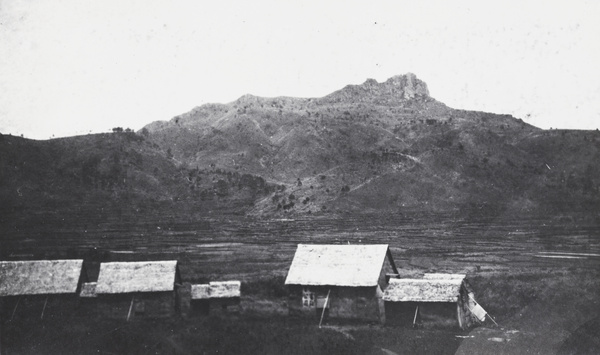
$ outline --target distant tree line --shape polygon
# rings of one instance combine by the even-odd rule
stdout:
[[[123,129],[122,127],[114,127],[113,129],[112,127],[112,132],[115,133],[120,133],[124,132],[129,133],[135,132],[130,128]]]

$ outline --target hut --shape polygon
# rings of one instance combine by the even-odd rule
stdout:
[[[131,318],[167,318],[176,315],[178,306],[176,293],[177,289],[176,285],[181,283],[180,276],[176,261],[147,261],[143,262],[113,262],[101,263],[98,279],[95,288],[98,314],[112,318],[120,318],[129,320]]]
[[[90,298],[96,298],[97,294],[96,295],[96,290],[97,282],[87,282],[82,284],[80,295],[81,298],[89,299]]]
[[[46,260],[24,261],[0,261],[0,314],[2,319],[15,317],[22,313],[28,316],[39,314],[40,318],[48,315],[50,309],[55,309],[61,312],[77,307],[77,295],[85,278],[85,272],[83,272],[83,260],[77,259],[75,260]]]
[[[290,315],[359,321],[378,322],[383,323],[385,319],[384,304],[381,298],[390,276],[398,273],[388,245],[317,245],[299,244],[290,267],[285,283],[288,287],[289,295],[288,307]]]
[[[241,294],[241,281],[218,281],[207,284],[201,284],[191,285],[191,308],[193,314],[207,314],[216,312],[239,311],[240,298]]]
[[[466,329],[472,326],[478,319],[470,312],[475,306],[474,294],[463,274],[425,274],[422,279],[391,279],[388,286],[383,295],[383,299],[385,303],[387,325],[410,325],[415,326],[425,324],[429,326],[440,326],[457,325],[462,329]]]

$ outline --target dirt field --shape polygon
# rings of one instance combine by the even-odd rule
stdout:
[[[151,220],[141,217],[134,222],[116,219],[104,221],[37,216],[52,223],[20,221],[2,229],[0,257],[4,260],[43,258],[84,258],[90,277],[95,278],[100,261],[178,259],[184,282],[237,279],[243,282],[242,308],[239,314],[204,318],[130,322],[90,318],[83,307],[64,309],[59,303],[52,306],[43,320],[39,320],[39,310],[19,311],[12,320],[2,319],[2,353],[213,353],[279,354],[284,353],[360,354],[472,354],[493,353],[564,354],[600,351],[596,327],[600,305],[600,227],[597,221],[575,216],[504,221],[482,217],[461,219],[451,215],[406,214],[398,216],[346,216],[338,218],[288,219],[264,221],[240,217],[205,218],[193,221],[179,221],[173,217]],[[315,324],[295,320],[287,317],[283,281],[298,243],[388,243],[402,277],[425,272],[446,272],[467,273],[479,301],[501,327],[489,321],[468,333],[453,329],[413,329],[354,324],[329,324],[321,329]]]

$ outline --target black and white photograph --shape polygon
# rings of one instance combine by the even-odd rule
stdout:
[[[600,1],[351,0],[231,1],[155,0],[0,0],[0,354],[329,354],[350,355],[453,354],[600,354]]]

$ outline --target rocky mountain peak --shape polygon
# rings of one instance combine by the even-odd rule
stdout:
[[[417,78],[415,74],[411,73],[406,73],[408,74],[395,76],[390,78],[385,82],[381,84],[383,86],[395,93],[399,94],[405,99],[412,99],[419,96],[424,97],[429,97],[429,92],[426,83]]]
[[[409,100],[419,98],[430,98],[428,89],[426,83],[419,79],[412,73],[394,76],[379,84],[375,79],[370,78],[360,85],[349,85],[342,89],[324,98],[326,102],[338,102],[349,101],[353,102],[360,101],[371,101],[375,100],[381,103],[386,102],[395,102],[399,100]]]

